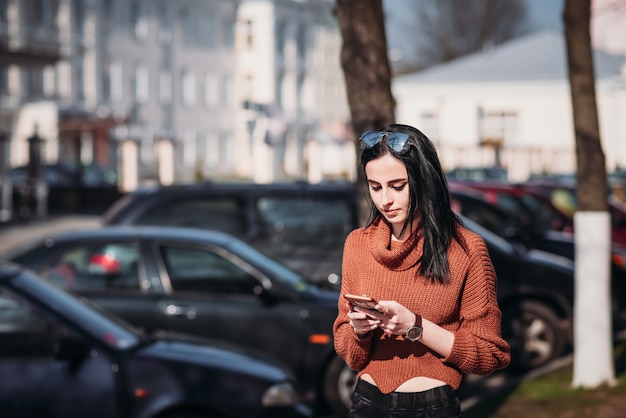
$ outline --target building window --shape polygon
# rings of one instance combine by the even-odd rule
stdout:
[[[246,20],[245,23],[244,27],[245,33],[245,44],[247,49],[252,49],[254,46],[254,41],[253,22],[250,20]]]
[[[212,130],[212,131],[207,132],[205,139],[206,143],[206,154],[205,154],[208,167],[214,167],[219,165],[220,159],[219,141],[219,137],[218,133]]]
[[[85,16],[85,0],[73,0],[72,4],[73,20],[73,27],[75,32],[79,34],[83,34],[84,30]]]
[[[111,29],[114,12],[113,7],[114,9],[114,4],[113,0],[111,0],[102,2],[101,17],[101,21],[102,33],[106,38],[111,33]]]
[[[275,97],[276,105],[281,111],[283,108],[283,93],[284,75],[281,71],[277,76],[275,84]]]
[[[194,32],[192,16],[187,9],[183,9],[180,13],[181,26],[182,30],[182,43],[187,46],[191,46],[195,44]]]
[[[120,101],[124,98],[123,67],[121,62],[115,62],[111,63],[109,73],[110,71],[110,97],[112,101]]]
[[[182,71],[182,78],[181,76],[182,84],[182,98],[184,106],[193,107],[196,103],[196,81],[195,74],[190,70],[187,69]]]
[[[306,57],[307,41],[307,29],[304,25],[298,26],[297,41],[297,49],[298,57],[303,64]]]
[[[169,134],[173,133],[173,113],[171,104],[164,104],[161,109],[162,111],[162,115],[161,119],[162,125],[162,131]]]
[[[78,100],[84,100],[84,67],[83,58],[80,56],[74,59],[72,63],[72,86],[75,93],[74,97]]]
[[[204,99],[206,107],[216,107],[220,104],[219,99],[219,80],[217,75],[210,73],[205,75],[204,92]]]
[[[134,84],[134,90],[135,100],[139,103],[144,103],[148,101],[149,97],[149,74],[147,66],[139,66],[135,69]]]
[[[225,75],[223,82],[223,103],[229,107],[234,107],[236,102],[236,101],[233,76],[229,75]]]
[[[188,167],[194,167],[196,162],[196,140],[197,136],[195,131],[191,130],[185,130],[183,134],[183,164]]]
[[[162,104],[166,104],[171,103],[172,99],[172,93],[173,87],[172,76],[171,72],[167,71],[161,71],[159,78],[159,99]]]
[[[160,55],[160,66],[162,70],[171,70],[172,64],[172,55],[171,50],[172,52],[172,46],[168,44],[166,45],[162,45],[160,49],[161,54]]]
[[[506,144],[510,145],[518,142],[519,131],[518,130],[518,116],[516,112],[506,111],[489,111],[479,113],[480,144],[486,145],[500,146]]]
[[[252,74],[247,74],[244,80],[243,90],[244,94],[242,95],[247,99],[245,100],[249,100],[253,97],[254,89],[254,75]]]
[[[225,48],[230,49],[234,47],[235,31],[235,22],[232,20],[227,20],[222,23],[222,36],[223,38],[222,43]]]
[[[303,74],[299,74],[297,78],[296,93],[297,108],[299,112],[300,111],[304,109],[304,98],[305,92],[304,94],[305,86],[305,75]]]
[[[26,97],[31,98],[39,98],[43,97],[43,81],[42,72],[41,68],[34,67],[30,68],[23,68],[23,80],[25,89]]]
[[[0,0],[0,33],[6,33],[6,29],[7,30],[5,26],[8,22],[8,14],[9,0]]]
[[[200,19],[195,21],[196,25],[197,35],[198,44],[203,47],[208,48],[213,48],[216,44],[215,40],[216,36],[216,20],[214,16],[204,14]]]
[[[124,27],[123,22],[122,4],[126,5],[126,0],[108,0],[103,2],[105,7],[109,10],[108,14],[110,19],[110,29],[122,28]]]
[[[426,112],[421,114],[421,124],[419,128],[433,143],[437,143],[439,141],[438,122],[438,118],[436,114],[431,112]]]
[[[43,72],[42,76],[43,80],[43,93],[45,97],[52,97],[56,95],[57,90],[56,75],[56,70],[54,65],[50,65],[43,67]]]
[[[133,1],[130,6],[130,22],[133,33],[136,39],[142,40],[146,40],[148,37],[148,20],[146,14],[145,8],[145,4],[138,1]]]
[[[286,22],[278,22],[276,28],[276,51],[278,56],[282,58],[284,56],[286,40]]]
[[[109,102],[111,99],[111,68],[110,64],[104,66],[102,72],[101,95],[103,102]]]
[[[158,12],[159,27],[158,28],[159,38],[159,42],[166,44],[171,42],[172,33],[172,20],[170,12],[166,4],[164,4],[159,7]]]
[[[223,162],[224,160],[228,166],[233,163],[235,159],[235,144],[234,137],[232,132],[226,132],[221,134],[221,138],[222,146]]]
[[[0,65],[0,93],[8,93],[8,67],[3,65]]]

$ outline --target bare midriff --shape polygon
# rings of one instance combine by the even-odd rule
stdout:
[[[423,376],[418,376],[410,379],[404,382],[393,391],[396,392],[419,392],[427,390],[446,385],[446,383],[442,381],[435,379]],[[368,374],[363,374],[360,378],[369,383],[376,386],[374,379]]]

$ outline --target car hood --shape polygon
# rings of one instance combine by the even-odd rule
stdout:
[[[270,376],[276,380],[292,379],[293,377],[279,361],[272,357],[260,352],[224,342],[192,335],[165,331],[158,331],[145,338],[145,342],[136,355],[140,357],[154,358],[175,363],[179,366],[185,364],[195,367],[200,366],[222,368],[226,368],[246,374],[255,373],[264,379]]]

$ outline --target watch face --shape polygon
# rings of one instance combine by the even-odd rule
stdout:
[[[414,341],[420,338],[422,334],[422,327],[417,326],[413,326],[407,331],[406,336],[408,340]]]

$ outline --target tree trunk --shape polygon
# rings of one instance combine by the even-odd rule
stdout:
[[[376,129],[395,121],[394,112],[394,102],[391,92],[391,74],[387,51],[387,44],[384,23],[384,14],[381,0],[337,0],[335,11],[342,37],[341,62],[346,83],[347,94],[355,140],[356,142],[360,134],[367,130]],[[360,203],[360,223],[364,224],[369,212],[367,199],[363,198]],[[362,189],[365,184],[364,173],[357,166],[357,182]],[[361,150],[356,143],[357,154]]]
[[[596,387],[603,384],[614,385],[615,379],[612,350],[612,331],[610,285],[610,218],[607,201],[608,195],[605,159],[600,140],[595,88],[595,82],[590,34],[590,0],[566,0],[563,17],[565,29],[577,160],[577,211],[574,217],[575,241],[576,252],[575,257],[574,349],[573,387]]]

